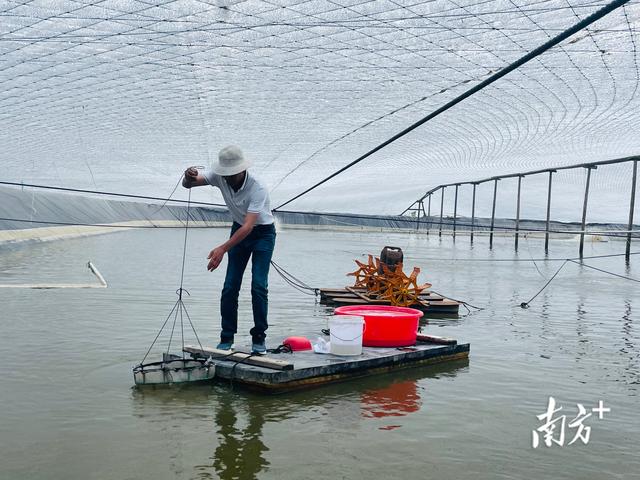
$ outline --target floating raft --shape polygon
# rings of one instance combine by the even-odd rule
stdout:
[[[320,289],[320,303],[326,305],[334,306],[355,305],[391,305],[388,301],[369,298],[366,294],[366,290],[351,287],[347,287],[342,289]],[[441,296],[429,291],[424,291],[419,298],[421,301],[409,306],[427,313],[448,314],[457,314],[459,310],[460,302]]]
[[[267,393],[279,393],[295,390],[305,389],[330,383],[352,380],[364,376],[392,372],[398,370],[426,365],[468,359],[470,344],[458,344],[456,340],[420,335],[418,343],[414,347],[392,348],[364,348],[361,356],[339,356],[328,354],[318,354],[308,351],[285,354],[261,356],[252,356],[242,352],[236,352],[231,356],[228,352],[205,347],[187,346],[183,349],[195,358],[210,358],[215,365],[215,375],[217,379],[232,381],[234,385],[240,385]]]

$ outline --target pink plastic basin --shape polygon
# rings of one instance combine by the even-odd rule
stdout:
[[[364,305],[360,306],[343,306],[335,309],[335,315],[355,315],[364,317],[365,329],[363,336],[363,346],[376,347],[399,347],[415,345],[420,318],[424,314],[419,310],[404,307]]]

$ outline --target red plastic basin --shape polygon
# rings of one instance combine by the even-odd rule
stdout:
[[[365,329],[363,336],[363,346],[376,347],[399,347],[415,345],[420,318],[424,314],[419,310],[404,307],[364,305],[360,306],[343,306],[335,309],[335,315],[355,315],[364,317]]]

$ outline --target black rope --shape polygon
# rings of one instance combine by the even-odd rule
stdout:
[[[180,185],[184,177],[184,174],[181,174],[178,179],[178,180],[173,189],[169,195],[160,206],[158,209],[153,211],[150,215],[154,215],[163,209],[169,201],[172,201],[172,198],[179,185]],[[188,204],[195,203],[201,203],[199,202],[191,202],[191,189],[189,189],[189,193],[187,202]],[[193,168],[200,169],[204,169],[204,166],[197,166]],[[223,206],[216,204],[212,204],[210,205]],[[185,201],[180,200],[181,203]]]
[[[557,270],[554,274],[537,293],[527,302],[521,302],[520,307],[524,309],[529,308],[529,304],[548,286],[563,268],[569,261],[570,260],[565,260],[562,264]]]
[[[182,180],[183,176],[181,175],[170,194],[164,202],[158,208],[151,212],[150,216],[154,216],[155,215],[162,210],[171,199],[177,188],[180,184]],[[170,210],[169,209],[169,213],[175,218],[179,221],[181,220]],[[190,191],[189,194],[191,193]]]
[[[608,271],[595,267],[591,266],[579,261],[571,260],[573,259],[568,259],[568,261],[572,262],[572,263],[592,269],[597,271],[617,277],[623,279],[631,281],[640,283],[640,280],[630,277],[625,276]]]
[[[299,279],[292,274],[288,272],[283,268],[279,265],[278,265],[273,261],[270,262],[277,268],[283,272],[289,277],[297,282],[297,284],[304,288],[315,290],[303,281]]]
[[[244,363],[250,359],[251,358],[256,356],[260,356],[260,355],[254,352],[250,352],[252,353],[247,354],[247,356],[242,359],[238,360],[230,359],[230,361],[234,361],[235,362],[231,369],[229,381],[230,381],[230,386],[232,390],[234,386],[235,370],[238,365]]]
[[[635,282],[640,283],[640,280],[622,275],[599,268],[589,265],[575,259],[568,258],[564,260],[564,261],[554,274],[536,294],[527,302],[521,302],[520,307],[524,309],[529,308],[529,304],[550,284],[562,269],[567,263],[573,263],[577,265],[586,267],[597,271],[603,273],[617,277],[626,280]],[[594,258],[600,258],[598,257],[591,257]]]
[[[271,349],[267,349],[267,352],[273,354],[278,354],[285,353],[292,354],[293,350],[290,344],[282,344],[277,347]]]
[[[314,185],[275,208],[274,210],[278,210],[321,185],[407,134],[432,119],[511,72],[535,58],[619,7],[629,2],[629,0],[614,0],[600,9],[517,60],[503,68],[485,80],[476,85],[436,110],[353,161]]]
[[[469,307],[479,311],[485,309],[485,307],[479,307],[471,304],[465,301],[457,299],[454,298],[440,293],[433,290],[429,289],[429,291],[436,294],[448,299],[453,300],[457,302],[462,304],[470,313]]]
[[[275,270],[285,281],[288,284],[302,293],[309,295],[313,295],[317,297],[319,295],[320,289],[316,288],[310,286],[287,271],[272,260],[271,263]]]

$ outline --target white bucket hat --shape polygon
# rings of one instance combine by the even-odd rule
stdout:
[[[252,164],[245,158],[241,149],[235,146],[228,146],[219,151],[218,162],[213,163],[212,168],[215,174],[222,176],[229,176],[237,174],[248,169]]]

